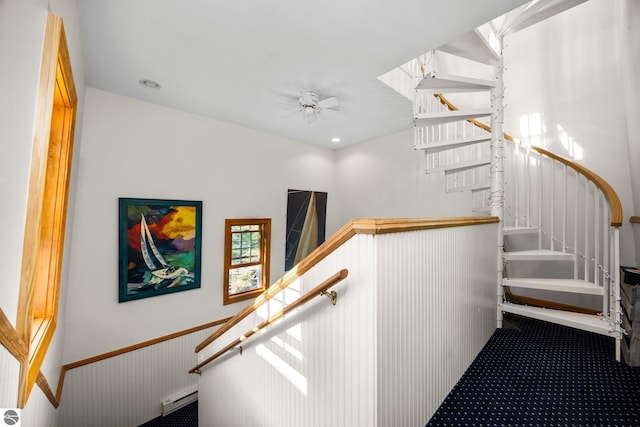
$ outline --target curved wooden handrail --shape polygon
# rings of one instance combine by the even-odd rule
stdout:
[[[634,224],[640,224],[640,216],[634,216],[630,217],[630,222]]]
[[[435,97],[439,99],[442,104],[446,106],[449,110],[453,111],[457,111],[459,109],[449,101],[441,94],[434,94]],[[491,127],[488,125],[478,120],[474,119],[468,119],[467,121],[484,130],[491,133]],[[504,132],[504,137],[508,140],[515,143],[514,137]]]
[[[344,279],[348,276],[348,269],[342,269],[323,282],[280,310],[269,318],[245,333],[217,352],[192,368],[188,373],[196,373],[203,367],[248,339],[262,329],[281,318],[288,313],[309,301],[313,298],[319,295]]]
[[[357,219],[351,220],[310,254],[261,294],[254,301],[239,312],[195,348],[195,353],[199,352],[254,311],[313,267],[353,236],[357,234],[381,234],[439,228],[476,225],[491,223],[496,223],[500,220],[496,217],[461,217],[459,218],[434,218],[430,219],[412,218],[370,219]]]
[[[573,169],[586,177],[590,180],[603,192],[609,203],[611,208],[611,226],[619,228],[622,224],[622,208],[620,200],[616,192],[606,181],[596,174],[582,165],[548,151],[540,147],[532,146],[531,148],[539,153],[558,161]],[[449,101],[441,94],[435,94],[434,96],[439,99],[442,104],[453,112],[459,109]],[[491,127],[475,119],[468,119],[469,122],[491,133]],[[515,139],[511,136],[505,133],[504,135],[507,140],[516,143]]]
[[[565,165],[573,169],[584,176],[591,181],[603,192],[609,203],[611,208],[611,226],[616,227],[620,227],[622,224],[622,208],[620,200],[617,194],[610,184],[598,175],[580,164],[574,162],[570,160],[539,147],[531,146],[532,149]]]

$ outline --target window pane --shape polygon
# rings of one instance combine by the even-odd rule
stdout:
[[[256,266],[244,267],[232,269],[229,272],[229,295],[233,295],[257,289],[261,287],[262,277],[262,267],[259,265]]]

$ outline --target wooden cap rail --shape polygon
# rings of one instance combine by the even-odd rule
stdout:
[[[199,373],[199,370],[206,365],[248,339],[256,333],[267,326],[281,318],[291,311],[301,306],[315,297],[320,295],[328,289],[343,280],[348,276],[348,269],[342,269],[323,282],[294,301],[261,323],[232,342],[216,353],[192,368],[188,373]]]
[[[603,179],[598,175],[581,165],[570,160],[539,147],[532,146],[531,148],[539,153],[558,161],[573,169],[584,176],[591,181],[603,192],[609,203],[611,208],[611,226],[619,228],[622,224],[622,210],[621,203],[617,194],[613,188]],[[439,99],[442,104],[452,111],[456,111],[459,109],[449,101],[441,94],[435,94],[434,96]],[[489,132],[491,131],[491,127],[486,124],[474,119],[470,119],[469,122]],[[514,137],[505,133],[505,139],[515,143]]]
[[[630,222],[634,224],[640,224],[640,216],[634,216],[630,217]]]
[[[317,264],[353,236],[357,234],[381,234],[449,227],[466,226],[491,223],[496,223],[500,220],[496,217],[461,217],[457,218],[434,218],[430,219],[416,218],[368,219],[355,219],[350,221],[281,278],[272,285],[252,302],[234,316],[226,323],[196,347],[194,352],[199,352],[283,289]]]

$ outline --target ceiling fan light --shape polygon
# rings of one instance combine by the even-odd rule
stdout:
[[[316,120],[317,117],[316,112],[314,108],[310,106],[306,106],[303,111],[305,119],[307,123],[310,123]]]

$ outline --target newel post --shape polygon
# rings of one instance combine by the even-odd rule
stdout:
[[[503,275],[503,251],[504,245],[503,232],[504,210],[504,133],[503,128],[504,114],[503,109],[504,105],[503,60],[502,52],[503,40],[501,35],[498,40],[499,46],[499,59],[494,65],[494,71],[496,83],[495,88],[491,90],[491,106],[492,110],[491,119],[491,157],[490,174],[491,189],[490,199],[491,215],[499,217],[497,243],[497,327],[501,329],[503,317],[500,305],[503,301],[504,290],[502,285]]]

